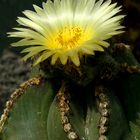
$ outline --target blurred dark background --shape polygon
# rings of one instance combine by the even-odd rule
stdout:
[[[7,39],[7,35],[6,33],[12,30],[10,29],[14,27],[15,27],[17,23],[16,24],[16,20],[17,16],[22,16],[22,11],[26,10],[27,9],[33,10],[33,8],[32,4],[35,4],[41,6],[41,3],[44,1],[42,0],[0,0],[0,53],[2,53],[2,50],[7,47],[9,47],[10,42],[11,44],[12,39],[8,38]]]
[[[126,28],[125,29],[125,33],[121,35],[113,37],[114,42],[116,43],[116,42],[120,43],[120,42],[130,45],[133,50],[133,52],[139,62],[140,62],[140,0],[113,0],[113,2],[118,2],[120,6],[121,5],[123,6],[122,9],[123,9],[122,13],[126,15],[125,20],[124,18],[123,24]]]
[[[4,106],[5,101],[7,100],[9,96],[14,90],[17,86],[18,85],[29,78],[29,74],[30,68],[29,64],[21,63],[19,54],[20,54],[18,49],[14,49],[9,47],[10,45],[14,40],[10,38],[8,38],[6,33],[13,30],[11,29],[17,25],[16,20],[17,16],[23,16],[22,11],[27,10],[25,9],[33,10],[33,4],[40,6],[44,0],[0,0],[0,113],[1,113]],[[126,26],[125,31],[126,31],[124,34],[115,36],[111,39],[112,44],[113,43],[124,43],[131,46],[136,57],[139,62],[140,62],[140,0],[111,0],[114,2],[118,2],[118,5],[122,5],[123,6],[123,10],[121,14],[125,14],[126,16],[122,24]]]

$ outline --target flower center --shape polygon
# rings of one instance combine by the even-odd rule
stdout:
[[[52,49],[64,49],[66,50],[78,47],[80,46],[92,37],[91,30],[82,28],[75,26],[73,27],[64,27],[63,29],[59,30],[56,32],[52,34],[52,38],[49,39],[47,43],[47,46]]]
[[[73,48],[77,46],[80,42],[81,36],[83,35],[83,31],[79,28],[77,27],[73,28],[75,27],[71,28],[69,28],[65,27],[61,32],[60,30],[56,39],[62,47]]]

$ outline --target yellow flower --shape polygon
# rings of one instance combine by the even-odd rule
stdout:
[[[26,46],[28,47],[21,52],[28,54],[22,59],[26,61],[29,58],[33,57],[37,54],[39,56],[34,63],[34,65],[38,64],[43,61],[50,57],[51,57],[51,64],[55,64],[58,59],[64,66],[68,60],[73,62],[76,66],[80,66],[80,58],[84,55],[94,55],[94,51],[104,51],[104,48],[108,47],[109,43],[106,40],[112,37],[112,36],[123,32],[121,29],[124,27],[120,25],[121,19],[125,16],[121,15],[116,15],[120,10],[121,12],[121,7],[116,7],[117,4],[111,4],[111,0],[104,1],[102,0],[96,1],[98,0],[54,0],[54,2],[49,0],[45,3],[43,3],[43,8],[37,7],[39,6],[33,5],[36,12],[27,10],[22,13],[27,17],[18,17],[17,21],[21,27],[14,28],[16,31],[8,33],[10,37],[17,37],[22,39],[17,42],[12,44],[12,46]]]

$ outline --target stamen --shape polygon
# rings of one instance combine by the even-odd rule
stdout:
[[[73,48],[77,46],[80,40],[83,33],[82,29],[81,29],[78,27],[68,28],[70,27],[65,27],[63,30],[58,32],[58,35],[56,39],[58,42],[62,47]]]

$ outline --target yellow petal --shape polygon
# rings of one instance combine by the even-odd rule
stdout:
[[[44,52],[35,62],[33,65],[35,66],[36,65],[45,60],[53,54],[55,52]]]
[[[22,51],[21,52],[21,53],[32,52],[40,52],[48,49],[45,48],[47,47],[38,46],[34,46],[36,47],[31,47],[27,48]]]
[[[59,56],[61,62],[64,66],[67,62],[68,56],[64,54],[63,56],[63,54]]]
[[[77,53],[73,54],[75,55],[70,56],[70,57],[72,61],[76,66],[80,66],[80,62],[79,57]]]
[[[54,65],[56,62],[59,56],[59,54],[57,53],[53,55],[51,60],[51,64]]]

